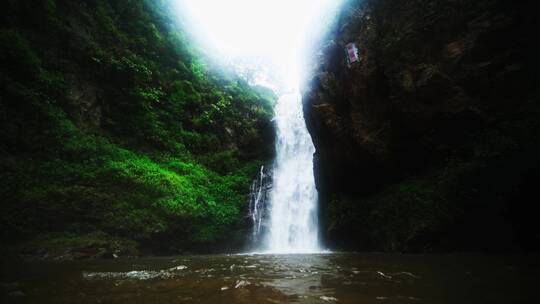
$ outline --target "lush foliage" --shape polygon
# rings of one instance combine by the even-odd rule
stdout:
[[[242,228],[242,211],[251,176],[272,155],[271,96],[256,91],[241,79],[206,62],[190,44],[169,14],[168,1],[108,1],[104,0],[82,1],[41,0],[37,1],[7,1],[2,8],[0,35],[1,94],[0,99],[0,166],[3,239],[13,241],[32,238],[41,233],[56,232],[89,233],[96,231],[130,239],[162,249],[204,248],[225,240],[232,242]]]

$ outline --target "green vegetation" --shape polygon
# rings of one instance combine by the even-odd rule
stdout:
[[[190,44],[171,16],[168,1],[119,0],[65,1],[58,0],[10,1],[3,3],[0,23],[0,180],[2,240],[13,243],[40,238],[39,244],[73,244],[78,235],[96,235],[133,240],[156,253],[183,250],[208,250],[217,246],[238,247],[244,227],[243,210],[250,181],[259,166],[273,156],[273,133],[270,121],[273,100],[271,95],[252,88],[244,81],[207,63]],[[56,235],[65,240],[68,232],[70,242],[50,241]]]

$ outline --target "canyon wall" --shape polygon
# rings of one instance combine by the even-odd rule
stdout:
[[[539,106],[538,65],[539,25],[531,1],[516,2],[492,0],[469,1],[455,0],[372,0],[368,1],[348,1],[332,32],[322,43],[313,74],[304,91],[304,114],[316,148],[315,165],[316,180],[320,195],[324,238],[330,247],[365,250],[408,251],[467,250],[514,250],[540,248],[540,230],[534,223],[534,188],[540,177]],[[360,62],[348,65],[344,46],[351,42],[358,46]]]

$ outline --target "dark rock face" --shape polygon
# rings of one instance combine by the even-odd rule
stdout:
[[[472,1],[444,0],[374,0],[370,1],[351,1],[346,6],[333,34],[329,38],[304,96],[305,117],[316,147],[315,167],[316,179],[321,196],[323,226],[329,245],[367,250],[435,250],[468,249],[537,248],[540,240],[539,229],[529,227],[527,214],[532,206],[519,200],[527,200],[527,184],[538,180],[539,164],[536,154],[539,150],[538,137],[538,78],[535,74],[538,67],[538,22],[530,3],[492,0]],[[357,44],[361,61],[348,67],[344,47],[349,41]]]

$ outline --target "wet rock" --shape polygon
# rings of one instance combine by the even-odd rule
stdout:
[[[251,285],[251,283],[249,281],[245,280],[237,280],[235,285],[234,288],[243,288],[247,286]]]
[[[337,302],[338,300],[337,298],[328,296],[321,296],[320,299],[327,302]]]
[[[384,274],[383,272],[379,271],[377,271],[377,274],[386,279],[392,279],[392,276],[390,275]]]
[[[178,266],[177,266],[170,268],[171,271],[180,270],[184,270],[188,268],[188,267],[184,265],[180,265]]]

